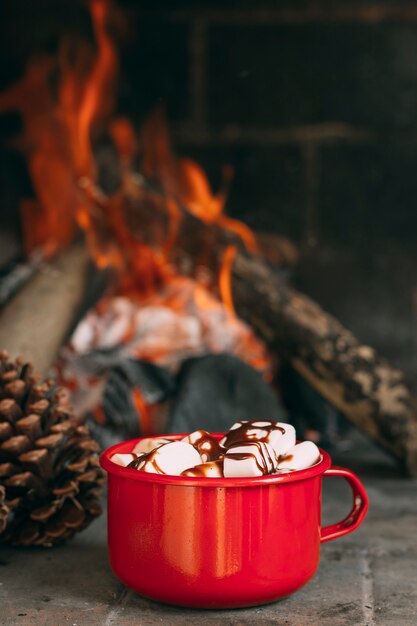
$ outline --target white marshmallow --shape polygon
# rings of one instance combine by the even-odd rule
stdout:
[[[312,441],[305,441],[295,445],[288,452],[278,459],[278,471],[287,470],[293,471],[305,469],[317,463],[320,459],[320,452],[317,446]]]
[[[259,476],[270,473],[275,469],[277,460],[275,453],[271,446],[267,443],[262,441],[248,441],[244,443],[238,443],[227,449],[224,457],[223,470],[225,477],[242,477]]]
[[[135,446],[132,451],[133,454],[139,454],[148,453],[166,443],[170,442],[170,439],[160,438],[146,438],[140,440]]]
[[[191,444],[181,441],[176,441],[164,444],[154,450],[145,456],[143,463],[139,465],[137,469],[145,472],[152,473],[174,475],[179,475],[185,470],[195,466],[201,464],[201,458],[198,452]]]
[[[277,456],[285,454],[296,444],[296,432],[294,426],[290,424],[277,422],[276,424],[277,430],[271,431],[268,441],[274,450]]]
[[[111,458],[111,461],[121,466],[126,467],[135,459],[138,457],[138,454],[132,453],[123,454],[119,453],[115,453]]]
[[[210,462],[206,462],[195,466],[182,472],[182,476],[205,477],[223,477],[223,461],[212,461]]]

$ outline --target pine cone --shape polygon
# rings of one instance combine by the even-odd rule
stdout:
[[[48,380],[42,382],[33,374],[30,364],[17,360],[13,362],[9,360],[7,353],[0,353],[0,524],[1,540],[17,545],[51,545],[62,542],[87,526],[102,511],[99,502],[104,477],[98,463],[98,444],[91,438],[88,428],[76,420],[69,405],[67,393]]]

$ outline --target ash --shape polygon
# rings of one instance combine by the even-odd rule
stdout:
[[[79,416],[89,420],[103,446],[125,438],[164,432],[182,432],[203,428],[211,431],[228,429],[235,421],[243,419],[284,419],[286,413],[278,396],[267,383],[272,377],[272,364],[264,344],[256,337],[251,329],[202,286],[191,278],[177,277],[162,289],[148,297],[130,298],[126,296],[105,297],[80,321],[68,343],[61,351],[55,368],[60,382],[70,388],[75,411]]]

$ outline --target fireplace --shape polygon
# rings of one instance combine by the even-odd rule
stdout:
[[[152,306],[160,305],[160,289],[174,266],[177,290],[168,294],[171,303],[196,280],[200,294],[187,305],[205,315],[208,307],[228,321],[229,333],[240,332],[236,356],[264,376],[286,410],[310,434],[333,446],[340,438],[347,417],[415,472],[415,412],[412,397],[398,368],[412,381],[416,371],[414,170],[416,149],[411,131],[415,123],[417,75],[411,59],[417,35],[413,8],[322,8],[319,2],[301,7],[220,3],[119,2],[115,5],[97,0],[89,8],[82,2],[44,3],[6,3],[3,41],[8,53],[1,69],[2,184],[5,211],[1,219],[5,238],[5,279],[11,276],[25,239],[24,280],[18,273],[2,313],[2,339],[27,332],[32,341],[33,329],[44,317],[42,304],[16,327],[17,299],[39,298],[42,281],[52,284],[52,318],[61,323],[47,360],[70,339],[70,333],[119,272],[116,309],[109,309],[112,329],[138,286],[142,310],[153,292]],[[174,402],[168,391],[178,383],[176,368],[157,390],[149,418],[162,428]],[[91,255],[101,272],[90,269],[84,242],[68,249],[77,231],[85,232]],[[54,364],[68,384],[68,351]],[[47,152],[58,168],[51,177],[42,158]],[[62,210],[56,211],[55,194],[65,188]],[[50,274],[40,269],[44,256],[52,258]],[[92,377],[102,365],[94,362],[83,375]],[[126,322],[137,314],[129,312],[120,336],[133,331]],[[62,145],[62,138],[72,124],[71,144]],[[113,364],[113,382],[120,380],[120,363]],[[47,219],[31,220],[41,206]],[[91,327],[100,326],[100,303]],[[24,86],[17,97],[13,87],[19,79]],[[134,374],[155,382],[148,370]],[[94,287],[85,301],[85,282]],[[115,347],[100,340],[94,348]],[[308,419],[309,413],[324,416],[322,420]],[[37,156],[33,152],[48,137]],[[228,345],[217,351],[235,352]],[[80,77],[80,88],[70,81]],[[52,234],[45,238],[46,222]]]

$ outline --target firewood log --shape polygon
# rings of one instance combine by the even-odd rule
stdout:
[[[53,260],[45,264],[39,272],[14,298],[0,313],[0,350],[6,350],[13,356],[23,356],[34,363],[38,372],[46,374],[68,333],[85,294],[89,256],[86,246],[82,244],[77,244],[64,251]]]
[[[234,260],[232,282],[234,301],[238,314],[250,324],[264,340],[289,362],[300,375],[335,407],[354,425],[397,459],[409,475],[417,476],[417,409],[415,400],[407,387],[403,373],[378,356],[373,348],[361,344],[350,331],[307,296],[293,289],[259,260],[238,254]]]

